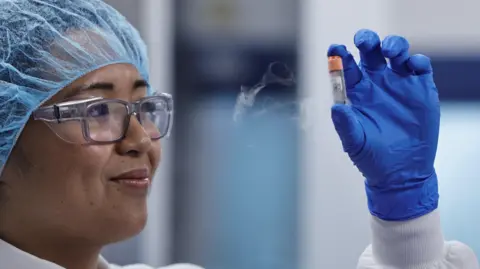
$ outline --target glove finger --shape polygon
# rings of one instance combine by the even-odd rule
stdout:
[[[408,66],[407,62],[409,58],[408,52],[409,48],[409,43],[405,38],[400,36],[393,35],[385,38],[382,44],[382,52],[384,56],[390,60],[390,65],[391,69],[397,73],[405,75],[407,74],[411,74],[412,72]]]
[[[407,63],[409,68],[417,75],[422,75],[429,74],[433,72],[433,69],[431,63],[430,58],[424,55],[420,54],[416,54],[416,55],[411,56]]]
[[[345,105],[334,105],[331,109],[331,115],[334,126],[336,131],[339,136],[343,146],[343,150],[348,153],[350,157],[357,155],[363,147],[365,141],[365,137],[362,125],[361,125],[356,116],[351,106]]]
[[[362,79],[362,73],[355,60],[352,54],[348,51],[344,45],[338,45],[334,44],[329,47],[328,52],[328,56],[338,56],[342,58],[346,86],[347,90],[354,88],[357,83]]]
[[[377,33],[373,31],[364,29],[358,31],[355,35],[354,40],[355,46],[359,49],[361,58],[361,66],[370,71],[376,71],[385,69],[387,65],[385,58],[382,52],[381,43],[380,39]]]

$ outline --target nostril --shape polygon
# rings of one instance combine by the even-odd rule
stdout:
[[[141,153],[137,150],[130,150],[126,152],[125,155],[127,155],[131,157],[138,157],[140,154]]]

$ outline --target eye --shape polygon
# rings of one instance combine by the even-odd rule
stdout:
[[[108,104],[97,104],[97,105],[90,107],[89,111],[88,112],[88,116],[93,117],[99,117],[106,116],[110,114],[110,110]]]
[[[146,102],[142,103],[140,111],[144,113],[149,113],[161,111],[165,111],[167,106],[164,100],[156,100],[154,101]]]

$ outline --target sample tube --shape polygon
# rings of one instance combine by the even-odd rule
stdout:
[[[343,69],[343,65],[341,57],[337,56],[328,57],[328,68],[330,76],[332,86],[334,103],[337,104],[346,104],[347,102],[346,87]]]

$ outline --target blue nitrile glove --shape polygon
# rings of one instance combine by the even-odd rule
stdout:
[[[434,165],[439,133],[440,110],[438,94],[434,81],[430,59],[423,55],[408,56],[409,44],[405,38],[398,36],[389,36],[381,43],[377,34],[369,30],[360,30],[355,36],[354,41],[361,54],[361,64],[357,65],[353,57],[343,45],[333,45],[329,48],[328,56],[342,56],[348,95],[351,105],[333,105],[332,110],[332,119],[345,151],[364,176],[370,213],[384,220],[407,220],[425,215],[437,208],[439,199],[437,181]],[[385,58],[389,59],[388,67]]]

